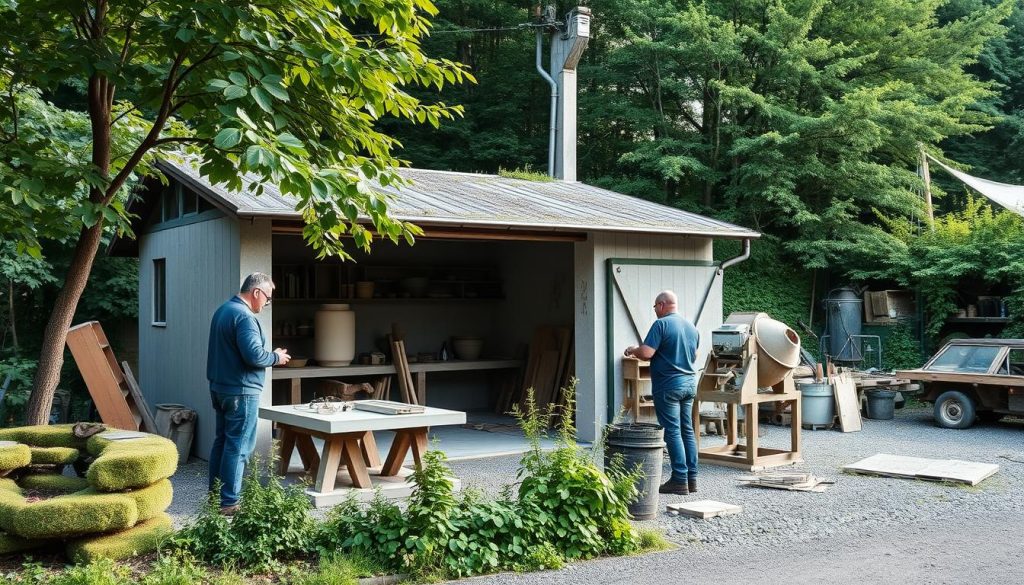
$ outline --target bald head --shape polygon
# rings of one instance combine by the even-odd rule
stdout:
[[[656,297],[654,307],[655,312],[658,318],[660,318],[668,314],[676,312],[677,308],[677,296],[672,290],[666,290],[659,293]]]

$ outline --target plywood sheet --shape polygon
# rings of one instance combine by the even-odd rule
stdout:
[[[856,432],[862,430],[862,421],[860,411],[860,405],[855,383],[851,376],[844,372],[834,377],[832,381],[837,411],[839,415],[841,426],[843,432]]]
[[[701,519],[706,519],[714,517],[739,514],[742,510],[742,506],[710,500],[701,500],[701,501],[673,504],[666,505],[669,512],[676,512],[683,515]]]
[[[955,482],[975,485],[999,471],[999,465],[957,460],[942,460],[883,454],[877,454],[860,461],[844,466],[844,470],[860,473],[893,477]]]

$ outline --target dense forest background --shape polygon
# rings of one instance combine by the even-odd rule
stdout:
[[[935,224],[928,225],[917,168],[920,147],[980,177],[1024,184],[1024,1],[981,0],[592,0],[592,39],[579,69],[579,176],[582,181],[758,229],[765,237],[755,244],[755,260],[732,268],[726,278],[726,310],[765,310],[791,323],[815,320],[813,311],[829,288],[848,283],[883,288],[908,287],[920,291],[924,319],[917,331],[901,330],[893,345],[908,348],[893,365],[906,365],[920,358],[920,342],[935,343],[946,332],[945,319],[963,305],[963,293],[991,290],[1009,298],[1014,319],[1004,334],[1023,336],[1024,306],[1024,230],[1020,217],[988,206],[939,172],[934,172]],[[491,173],[507,170],[546,170],[548,89],[534,69],[534,32],[528,27],[533,2],[526,0],[438,0],[439,15],[426,46],[428,54],[467,63],[479,82],[444,89],[442,100],[466,107],[464,117],[437,129],[390,122],[383,127],[402,141],[401,156],[415,167]],[[69,255],[62,242],[46,242],[41,259],[21,254],[0,237],[0,295],[6,302],[0,318],[0,367],[16,379],[5,401],[8,413],[15,413],[26,394],[43,326]],[[137,268],[129,259],[99,258],[76,319],[131,320],[136,316]],[[724,258],[737,250],[727,243],[715,251]],[[564,15],[574,4],[562,2],[556,12]]]

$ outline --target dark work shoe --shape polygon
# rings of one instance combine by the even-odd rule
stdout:
[[[688,495],[689,491],[686,483],[669,480],[660,486],[659,493],[663,494],[682,495]]]
[[[687,486],[688,484],[688,489],[689,493],[697,493],[697,485],[695,477],[690,479],[688,479]]]

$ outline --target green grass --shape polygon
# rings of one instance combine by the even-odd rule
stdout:
[[[529,165],[524,168],[511,170],[500,168],[498,172],[499,176],[509,178],[538,182],[553,182],[556,180],[545,173],[532,170]]]
[[[131,528],[116,533],[82,539],[68,544],[66,550],[67,557],[77,563],[88,563],[101,559],[120,560],[152,552],[173,532],[171,516],[161,513],[156,517]]]
[[[309,575],[296,581],[297,585],[355,585],[360,578],[374,576],[378,570],[373,564],[361,557],[352,557],[339,555],[322,559],[316,571]]]
[[[640,541],[638,553],[645,553],[669,550],[677,547],[665,538],[662,531],[650,528],[643,528],[638,531]]]

